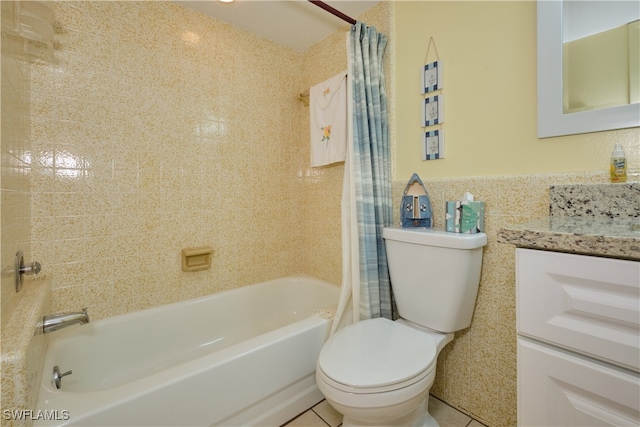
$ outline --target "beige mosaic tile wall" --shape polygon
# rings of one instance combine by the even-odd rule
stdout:
[[[295,98],[313,85],[346,68],[345,28],[301,54],[169,2],[59,2],[55,4],[58,26],[55,64],[35,67],[33,80],[34,130],[34,249],[52,280],[54,309],[65,310],[88,305],[95,319],[302,272],[339,284],[341,263],[339,217],[343,166],[309,167],[308,108]],[[211,245],[215,251],[211,271],[185,274],[180,271],[181,247]],[[390,27],[390,4],[383,4],[368,13],[368,20]]]
[[[306,110],[295,98],[303,88],[301,54],[170,2],[54,2],[57,21],[55,63],[33,67],[34,163],[33,225],[34,251],[52,281],[54,310],[88,308],[93,320],[305,271],[300,251],[306,240],[305,188],[309,178],[300,165],[305,137],[301,129]],[[211,270],[194,273],[181,272],[181,248],[210,244],[215,250]]]
[[[25,52],[25,46],[33,46],[13,32],[16,2],[3,0],[0,4],[1,26],[1,136],[1,171],[0,212],[1,232],[0,257],[2,266],[1,289],[0,293],[1,307],[0,318],[2,358],[1,365],[0,401],[3,415],[0,422],[3,426],[32,424],[29,420],[12,419],[4,410],[33,409],[38,395],[34,393],[41,378],[40,374],[46,341],[42,335],[36,336],[32,328],[24,325],[35,325],[37,318],[42,316],[49,304],[48,283],[26,276],[21,292],[16,294],[14,278],[14,256],[19,249],[23,250],[26,262],[32,259],[30,239],[31,213],[30,129],[31,125],[30,91],[31,63],[37,57]]]
[[[7,1],[1,3],[1,17],[2,21],[1,32],[1,76],[1,111],[2,115],[1,132],[1,197],[0,201],[1,231],[2,236],[0,249],[2,266],[12,266],[16,252],[21,248],[27,257],[31,257],[30,236],[31,209],[29,192],[30,188],[29,158],[30,142],[30,63],[23,50],[24,40],[10,31],[14,26],[15,2]],[[1,312],[3,321],[10,315],[20,296],[15,292],[14,275],[4,267],[1,279]]]

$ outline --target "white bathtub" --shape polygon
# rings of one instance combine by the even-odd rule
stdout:
[[[231,290],[196,299],[118,316],[52,333],[47,351],[42,382],[38,400],[35,426],[68,425],[95,426],[135,426],[280,425],[323,399],[316,386],[314,374],[317,358],[328,333],[330,321],[313,313],[317,310],[337,304],[339,287],[305,276],[285,278]],[[59,365],[61,372],[74,371],[62,379],[62,388],[58,391],[51,380],[54,365]]]

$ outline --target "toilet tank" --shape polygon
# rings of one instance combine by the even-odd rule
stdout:
[[[487,237],[485,233],[469,234],[452,233],[439,230],[420,228],[385,228],[383,232],[393,292],[399,316],[409,321],[436,331],[447,333],[463,329],[470,325],[479,285],[483,251],[483,247],[487,244]]]

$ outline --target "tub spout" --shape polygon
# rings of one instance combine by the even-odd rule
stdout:
[[[45,315],[42,322],[43,333],[48,333],[76,324],[82,325],[90,322],[87,312],[87,308],[83,308],[81,312],[65,313],[61,313]]]

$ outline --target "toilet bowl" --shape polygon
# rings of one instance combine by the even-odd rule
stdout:
[[[343,423],[344,427],[370,425],[399,426],[437,426],[436,422],[428,413],[427,408],[429,391],[435,379],[437,354],[452,338],[454,334],[440,334],[418,329],[401,319],[395,322],[382,318],[376,318],[349,325],[336,333],[324,345],[319,358],[316,373],[316,383],[328,402],[338,411],[344,415]]]
[[[316,370],[316,383],[328,402],[344,416],[343,423],[344,427],[363,426],[439,426],[428,412],[428,396],[435,379],[437,357],[442,348],[453,339],[453,332],[470,326],[479,284],[483,246],[488,242],[485,234],[462,235],[429,229],[395,229],[385,228],[383,232],[392,286],[400,318],[394,322],[383,317],[360,321],[343,328],[328,339],[320,353]]]

